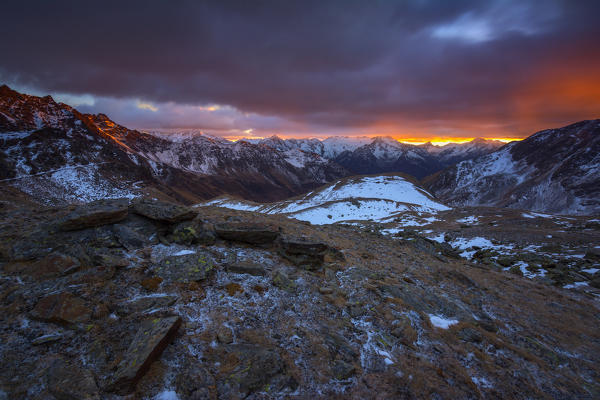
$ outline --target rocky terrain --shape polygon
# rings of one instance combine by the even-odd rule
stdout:
[[[347,398],[597,398],[600,394],[598,312],[597,297],[589,292],[558,288],[499,270],[488,263],[472,263],[456,255],[452,248],[415,234],[392,238],[367,227],[334,224],[317,226],[279,216],[210,207],[192,209],[147,198],[104,200],[83,205],[56,208],[40,207],[24,194],[15,191],[2,193],[0,304],[2,308],[0,398],[76,399]]]
[[[320,188],[305,195],[275,203],[259,204],[228,197],[221,197],[198,205],[198,207],[211,206],[270,214],[276,214],[320,225],[339,224],[349,225],[395,237],[418,241],[424,246],[445,246],[458,256],[475,263],[483,264],[498,271],[517,274],[536,281],[575,290],[597,293],[600,286],[600,262],[598,258],[600,239],[600,216],[574,216],[556,215],[494,207],[464,207],[450,208],[440,202],[407,176],[395,174],[345,178]]]
[[[591,120],[576,123],[562,128],[541,131],[520,142],[513,142],[490,154],[471,160],[461,162],[439,173],[425,179],[425,186],[430,192],[451,205],[462,206],[472,206],[476,205],[505,207],[560,214],[592,214],[600,212],[600,120]]]

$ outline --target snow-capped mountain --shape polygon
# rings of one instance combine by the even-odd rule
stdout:
[[[520,142],[513,142],[493,153],[471,160],[461,162],[425,180],[427,188],[438,197],[453,205],[481,205],[528,209],[535,211],[569,214],[588,214],[600,212],[600,119],[580,122],[562,128],[541,131]]]
[[[400,172],[409,174],[420,179],[455,163],[480,156],[495,151],[505,143],[492,140],[478,139],[462,144],[450,144],[443,146],[435,146],[430,143],[423,145],[414,145],[402,143],[390,137],[330,137],[321,141],[317,139],[284,139],[274,136],[256,142],[281,151],[296,149],[314,153],[333,161],[356,174],[374,174],[392,172]]]
[[[444,168],[465,160],[473,159],[497,150],[505,144],[503,142],[495,140],[488,140],[481,138],[476,138],[469,142],[465,143],[450,143],[443,146],[436,146],[429,143],[418,146],[425,149],[430,154],[435,156],[439,162]]]
[[[222,207],[226,208],[270,214],[280,214],[293,218],[310,222],[314,224],[329,224],[337,222],[362,221],[382,221],[392,219],[399,214],[406,212],[429,213],[429,214],[450,209],[433,198],[429,193],[405,176],[394,174],[374,176],[361,176],[342,179],[310,192],[300,197],[270,204],[259,204],[240,200],[229,197],[223,197],[200,205]]]
[[[351,137],[345,136],[335,137],[331,137],[321,140],[315,138],[301,139],[282,139],[277,136],[273,136],[268,138],[257,141],[256,142],[281,151],[285,151],[295,149],[299,149],[307,152],[311,152],[327,159],[333,160],[342,153],[346,151],[353,151],[360,147],[373,141],[373,138],[365,137]]]
[[[301,193],[348,174],[342,167],[313,153],[295,149],[277,151],[260,144],[236,143],[206,136],[175,136],[175,140],[126,128],[115,123],[103,114],[94,115],[82,114],[70,106],[55,102],[50,96],[40,97],[21,94],[2,85],[0,91],[0,178],[5,183],[52,202],[61,200],[80,201],[106,197],[136,196],[144,188],[152,188],[186,202],[209,198],[227,193],[259,201],[274,201]]]

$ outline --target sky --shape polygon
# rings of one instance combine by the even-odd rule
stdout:
[[[600,0],[494,0],[266,1],[78,1],[7,1],[3,3],[0,21],[0,82],[29,94],[49,94],[83,112],[104,113],[117,122],[131,128],[155,130],[196,130],[227,137],[322,137],[336,135],[386,135],[409,140],[525,137],[541,129],[558,127],[583,119],[600,118]]]

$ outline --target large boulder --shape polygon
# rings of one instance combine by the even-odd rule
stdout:
[[[279,231],[278,227],[266,224],[242,222],[234,222],[230,223],[226,223],[215,225],[215,231],[218,237],[225,240],[242,242],[252,244],[266,244],[273,243],[279,235]]]
[[[100,200],[88,203],[78,207],[64,218],[59,224],[60,229],[65,231],[76,230],[116,223],[126,218],[128,214],[128,209],[129,203],[128,199],[109,199],[107,200]]]
[[[134,200],[132,207],[134,212],[150,219],[167,223],[176,223],[193,219],[197,216],[198,212],[188,207],[172,203],[144,198]]]
[[[311,241],[299,238],[284,238],[280,244],[280,252],[282,256],[296,265],[309,270],[317,270],[322,266],[325,260],[325,256],[329,250],[329,246],[323,243]]]
[[[165,348],[172,340],[175,336],[182,322],[181,318],[177,316],[163,318],[157,318],[144,321],[137,332],[116,371],[110,389],[124,395],[134,389],[135,385],[147,371],[152,363],[160,356]]]
[[[52,294],[41,299],[35,306],[31,313],[32,318],[44,321],[70,325],[84,323],[91,320],[92,310],[88,308],[82,299],[67,292],[60,292],[62,293]]]

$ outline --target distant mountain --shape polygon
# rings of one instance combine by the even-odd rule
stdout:
[[[19,93],[4,85],[0,89],[0,182],[14,186],[29,194],[49,202],[72,201],[88,201],[96,198],[134,196],[153,191],[186,202],[194,202],[223,194],[231,194],[258,201],[275,201],[304,192],[349,174],[344,168],[315,154],[297,149],[286,151],[274,151],[264,145],[242,142],[236,143],[205,136],[178,137],[174,140],[129,129],[113,122],[104,114],[92,115],[82,114],[70,106],[55,102],[50,96],[38,97]]]
[[[402,143],[390,137],[331,137],[321,141],[317,139],[284,139],[274,136],[257,142],[275,149],[284,151],[292,149],[299,149],[317,154],[333,161],[355,174],[377,174],[391,172],[407,173],[420,179],[455,163],[480,156],[494,151],[501,147],[504,143],[492,140],[478,139],[462,144],[450,144],[443,146],[436,146],[429,143],[422,145],[414,145]]]
[[[518,208],[544,212],[568,214],[588,214],[600,212],[600,119],[580,122],[562,128],[541,131],[520,142],[513,142],[490,154],[471,160],[462,162],[424,180],[426,187],[439,198],[453,205],[479,205]]]

